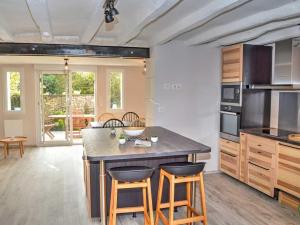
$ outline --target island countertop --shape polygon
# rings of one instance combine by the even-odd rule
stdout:
[[[162,127],[146,127],[143,136],[148,139],[152,136],[158,136],[159,139],[157,143],[152,143],[152,147],[137,147],[134,145],[134,141],[128,141],[121,146],[118,141],[118,135],[122,132],[122,128],[116,128],[116,135],[111,135],[111,128],[97,128],[83,129],[82,132],[84,144],[84,158],[90,161],[98,161],[103,160],[107,161],[116,160],[130,159],[149,158],[182,155],[186,155],[196,153],[209,153],[212,149],[207,146],[185,137]]]

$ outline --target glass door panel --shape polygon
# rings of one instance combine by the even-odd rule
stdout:
[[[79,72],[73,71],[75,72],[71,72],[71,79],[72,89],[71,93],[72,97],[71,105],[72,111],[72,125],[73,143],[76,144],[82,143],[82,138],[80,130],[88,126],[89,123],[94,120],[95,116],[95,72]]]
[[[41,132],[41,139],[43,144],[50,143],[55,143],[70,144],[72,140],[72,135],[70,131],[70,104],[69,75],[61,73],[54,73],[47,72],[42,73],[40,81],[41,101]]]

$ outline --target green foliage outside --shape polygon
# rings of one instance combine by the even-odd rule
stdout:
[[[16,108],[21,108],[21,100],[20,96],[21,92],[21,77],[19,72],[8,72],[8,76],[10,88],[10,97],[11,109],[9,110],[16,110]]]
[[[110,81],[110,100],[111,108],[114,109],[120,109],[121,107],[121,91],[122,91],[121,87],[122,77],[122,73],[118,72],[111,72]]]
[[[45,123],[48,124],[55,123],[55,128],[52,130],[61,131],[65,130],[65,126],[64,119],[49,119],[48,116],[51,115],[66,115],[66,84],[68,84],[67,75],[57,74],[43,74],[43,87],[44,103]],[[80,113],[89,114],[94,113],[93,108],[91,106],[91,102],[83,102],[85,98],[79,96],[86,96],[88,97],[94,94],[95,74],[92,72],[73,72],[70,74],[72,77],[72,95],[78,99],[74,102],[79,103],[75,105],[72,99],[73,113]]]
[[[94,93],[94,84],[95,82],[94,73],[90,72],[73,72],[72,75],[72,84],[73,94],[89,95],[93,95]]]
[[[44,74],[43,77],[43,85],[44,91],[43,89],[44,94],[49,95],[60,95],[65,94],[66,88],[66,82],[67,76],[51,74]]]

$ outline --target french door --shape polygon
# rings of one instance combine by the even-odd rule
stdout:
[[[40,76],[40,96],[41,134],[41,143],[44,144],[66,145],[72,143],[71,120],[71,112],[70,75],[62,72],[48,71],[46,72],[42,72]]]
[[[81,144],[82,142],[81,134],[80,130],[86,127],[90,122],[94,120],[95,106],[95,72],[78,72],[74,71],[67,73],[52,71],[48,71],[40,73],[40,113],[41,129],[40,136],[42,145],[62,145]]]

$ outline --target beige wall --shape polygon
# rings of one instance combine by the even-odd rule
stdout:
[[[129,111],[133,111],[137,113],[142,117],[145,117],[145,76],[143,70],[143,68],[139,67],[117,67],[99,66],[97,69],[98,78],[97,76],[97,96],[96,103],[97,101],[96,114],[98,115],[108,111],[107,92],[106,86],[108,82],[107,77],[107,70],[114,69],[119,70],[123,72],[124,92],[124,109],[121,111],[112,111],[113,114],[120,118],[121,118],[124,113]]]
[[[4,137],[4,120],[15,119],[23,120],[23,134],[29,137],[27,144],[30,145],[36,145],[38,140],[37,135],[38,124],[36,122],[39,115],[37,110],[38,108],[38,97],[36,93],[38,74],[35,70],[37,67],[41,68],[44,66],[24,65],[0,65],[0,104],[1,108],[0,113],[0,138]],[[96,114],[100,114],[107,111],[107,91],[106,86],[107,82],[106,77],[106,73],[107,69],[114,69],[114,68],[123,70],[124,74],[124,109],[121,111],[113,112],[116,116],[121,117],[125,111],[136,111],[141,117],[145,117],[145,78],[142,67],[118,67],[98,66],[94,67],[97,73],[96,84]],[[21,113],[11,113],[5,112],[4,103],[4,81],[3,77],[5,68],[13,66],[23,68],[24,70],[25,111]],[[51,70],[51,66],[48,65],[43,67]],[[52,66],[54,70],[61,67],[56,66]]]
[[[35,100],[35,80],[33,75],[34,71],[33,69],[33,65],[26,65],[22,66],[18,65],[3,65],[0,67],[1,75],[2,75],[0,81],[1,93],[0,102],[1,106],[0,115],[0,137],[4,137],[4,120],[23,120],[23,135],[28,136],[28,144],[33,146],[36,142],[36,136],[35,132],[36,122],[36,106],[37,102]],[[14,67],[18,68],[23,69],[24,73],[24,86],[25,102],[25,106],[24,111],[19,113],[17,112],[6,112],[4,101],[4,90],[5,92],[4,83],[4,78],[3,80],[4,72],[5,68],[14,68]]]

